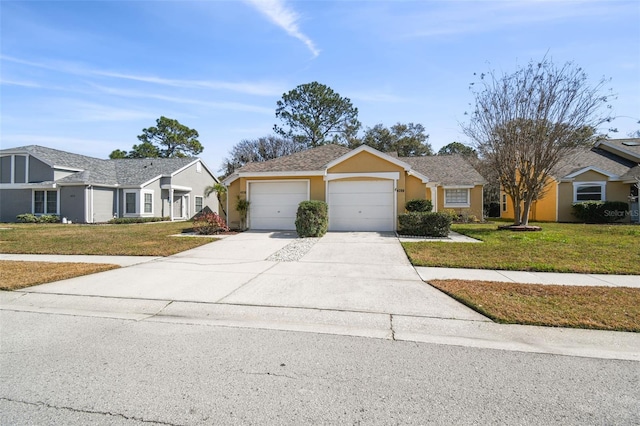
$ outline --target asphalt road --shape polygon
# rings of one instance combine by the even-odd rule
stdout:
[[[22,312],[0,311],[0,421],[1,425],[54,424],[138,425],[257,424],[533,424],[537,425],[640,424],[640,362],[505,351],[321,334],[109,319]]]

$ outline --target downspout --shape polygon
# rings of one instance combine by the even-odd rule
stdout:
[[[173,222],[174,220],[174,208],[173,204],[174,196],[174,190],[175,189],[171,188],[169,190],[169,203],[170,217],[170,221]]]
[[[90,186],[90,201],[91,219],[91,223],[95,223],[94,204],[94,187],[92,186]]]
[[[84,200],[85,218],[84,222],[86,223],[90,223],[89,220],[89,193],[90,185],[85,188]]]
[[[120,207],[119,203],[120,193],[120,189],[118,188],[116,188],[116,210],[115,215],[116,217],[120,217]]]
[[[394,188],[393,201],[394,207],[393,224],[393,228],[394,232],[398,230],[398,199],[400,192],[399,194],[398,187],[399,179],[394,179]],[[405,189],[406,187],[406,176],[405,178]]]
[[[225,198],[226,210],[226,224],[228,228],[230,227],[229,214],[230,210],[229,209],[229,195],[228,197],[229,191],[228,193],[229,186],[226,186],[227,189]]]
[[[484,210],[484,185],[482,185],[481,188],[481,221],[483,222],[485,221]]]
[[[434,212],[438,212],[438,187],[437,185],[433,187],[433,202]]]

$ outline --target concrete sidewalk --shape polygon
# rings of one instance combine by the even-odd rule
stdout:
[[[128,319],[138,321],[153,321],[326,333],[531,352],[621,359],[640,360],[640,334],[496,324],[423,282],[422,274],[436,268],[414,268],[409,262],[396,236],[389,233],[328,233],[295,262],[266,261],[275,252],[288,249],[297,239],[295,232],[245,232],[169,257],[149,260],[119,269],[33,287],[20,291],[0,293],[0,309],[7,310]],[[481,275],[464,270],[468,279],[488,279]]]
[[[46,262],[69,263],[92,263],[113,264],[125,267],[153,261],[162,258],[151,256],[112,256],[90,255],[42,255],[20,254],[6,254],[0,253],[0,260],[11,261],[29,261]]]
[[[550,284],[574,286],[599,286],[640,288],[640,276],[634,275],[581,274],[573,273],[560,273],[538,272],[494,270],[451,268],[429,267],[415,267],[416,271],[424,281],[452,279],[509,282],[525,284]]]

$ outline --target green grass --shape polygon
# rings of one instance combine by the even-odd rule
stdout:
[[[115,225],[23,224],[5,224],[0,227],[0,253],[30,254],[95,255],[167,256],[214,241],[214,239],[198,237],[171,237],[191,228],[191,222],[163,222],[161,223]]]
[[[420,266],[536,271],[615,274],[640,274],[640,226],[632,225],[601,225],[538,223],[542,230],[538,232],[514,232],[505,230],[499,231],[496,224],[461,224],[452,226],[453,231],[481,240],[483,244],[436,242],[410,242],[402,243],[413,265]]]
[[[594,329],[617,331],[640,332],[640,288],[542,285],[458,280],[433,280],[430,284],[475,310],[497,322],[501,323]]]

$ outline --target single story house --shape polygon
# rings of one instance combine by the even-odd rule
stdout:
[[[637,205],[638,189],[637,185],[640,178],[640,137],[629,139],[613,139],[598,141],[593,147],[576,149],[572,154],[562,159],[552,175],[547,179],[546,192],[542,198],[532,204],[530,215],[530,221],[572,222],[577,220],[572,214],[572,204],[584,201],[618,201],[630,203],[630,211],[617,213],[623,216],[622,222],[638,222],[638,209]],[[513,219],[514,209],[509,196],[501,191],[501,218]]]
[[[246,226],[250,229],[263,230],[294,230],[298,204],[305,200],[320,200],[329,203],[329,231],[393,231],[397,229],[397,215],[404,212],[405,201],[418,198],[431,200],[435,211],[449,209],[474,215],[481,220],[483,213],[483,178],[462,156],[399,157],[384,153],[365,145],[352,150],[343,146],[329,144],[264,162],[250,163],[237,170],[222,182],[228,187],[227,200],[228,225],[232,228],[239,228],[241,218],[234,206],[238,199],[246,199],[249,203]]]
[[[206,198],[204,194],[205,188],[217,182],[213,174],[200,159],[191,157],[185,158],[161,158],[104,160],[40,146],[33,145],[0,150],[0,222],[14,222],[17,215],[28,213],[57,215],[75,223],[95,223],[106,222],[115,217],[167,217],[172,220],[189,218],[206,206],[217,212],[218,204],[216,197]]]

